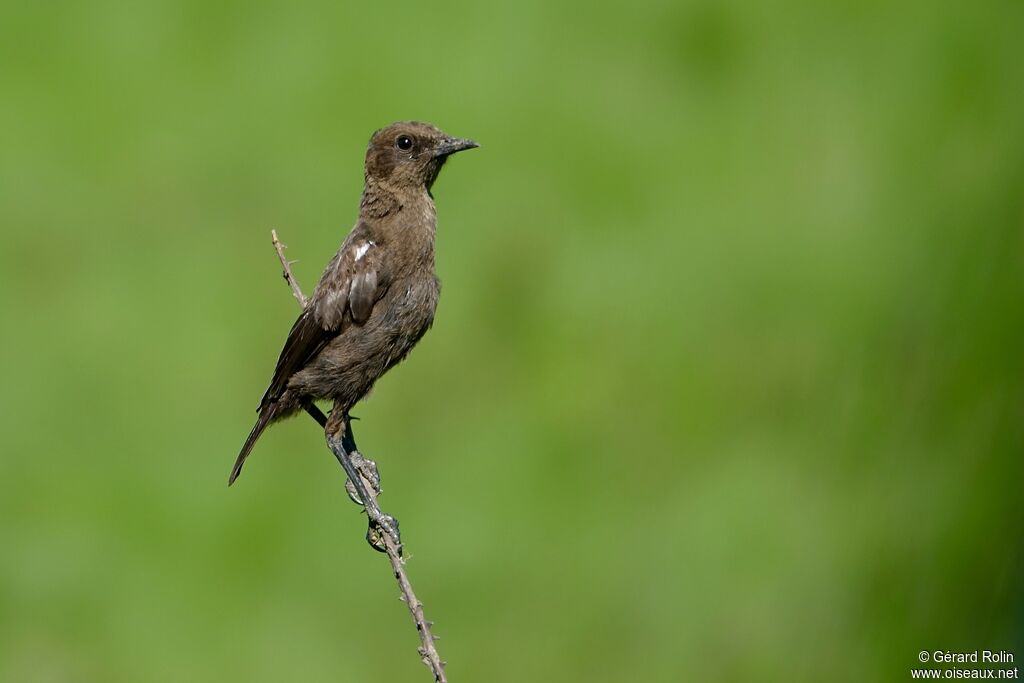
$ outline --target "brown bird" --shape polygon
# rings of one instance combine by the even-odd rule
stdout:
[[[328,440],[364,503],[369,501],[348,458],[338,453],[349,426],[349,410],[370,391],[377,379],[406,356],[432,324],[441,286],[435,271],[436,210],[430,190],[447,158],[457,152],[479,146],[473,140],[454,138],[426,123],[400,121],[374,133],[368,146],[365,163],[365,184],[357,223],[323,273],[307,305],[293,325],[278,360],[270,385],[259,404],[257,421],[239,453],[228,482],[233,484],[257,439],[270,424],[305,409],[324,424]],[[333,400],[333,408],[327,421],[312,402],[318,399]],[[385,529],[390,518],[381,515]],[[366,506],[373,522],[373,510]]]

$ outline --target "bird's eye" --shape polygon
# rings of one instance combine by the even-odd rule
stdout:
[[[413,146],[413,142],[411,138],[407,135],[400,135],[396,140],[396,147],[401,150],[406,151],[410,150]]]

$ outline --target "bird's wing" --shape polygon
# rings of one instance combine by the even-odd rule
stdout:
[[[291,328],[277,363],[271,383],[261,402],[261,410],[269,403],[278,400],[283,393],[291,376],[300,370],[349,324],[362,325],[368,320],[375,304],[386,290],[387,283],[382,266],[383,251],[367,225],[360,222],[328,265],[306,307]]]

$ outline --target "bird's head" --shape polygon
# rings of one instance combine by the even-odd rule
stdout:
[[[451,137],[431,124],[407,121],[395,123],[373,133],[367,150],[365,170],[367,182],[375,181],[401,187],[415,187],[422,186],[429,190],[448,156],[457,152],[478,147],[477,143],[471,140]]]

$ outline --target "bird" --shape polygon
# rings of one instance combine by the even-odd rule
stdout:
[[[364,185],[356,223],[326,267],[304,309],[291,326],[268,387],[257,408],[258,417],[236,459],[227,483],[234,484],[259,437],[269,425],[306,409],[323,424],[331,449],[340,448],[349,426],[349,410],[368,393],[379,378],[404,359],[432,325],[440,293],[440,282],[435,269],[435,240],[437,216],[431,188],[448,158],[458,152],[480,146],[473,140],[450,136],[431,124],[403,120],[377,130],[370,138],[365,157]],[[370,503],[347,458],[338,457],[371,514]],[[333,408],[325,421],[313,401],[333,400]],[[381,514],[382,527],[392,520]]]

